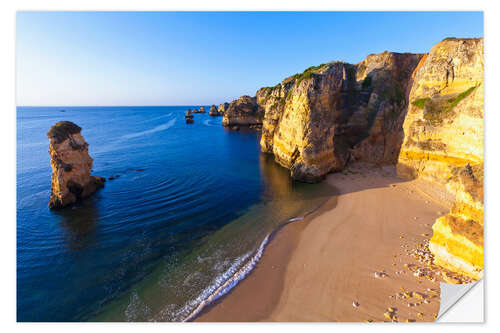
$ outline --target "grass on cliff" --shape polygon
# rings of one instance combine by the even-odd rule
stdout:
[[[425,107],[425,105],[430,98],[426,97],[428,98],[422,98],[414,100],[412,103],[414,105],[418,108],[420,109],[424,109]]]
[[[461,93],[457,96],[455,98],[451,98],[446,101],[449,103],[447,106],[448,109],[452,109],[454,107],[462,100],[472,93],[472,91],[477,87],[475,86],[474,86]]]
[[[477,87],[475,86],[474,86],[459,94],[456,97],[448,99],[446,104],[443,108],[446,112],[446,110],[450,110],[455,107],[458,103],[472,93],[472,91]],[[424,109],[426,104],[430,99],[430,98],[426,97],[428,98],[421,98],[415,100],[411,103],[420,109]]]
[[[55,143],[59,143],[63,141],[71,134],[76,134],[81,132],[81,128],[77,125],[72,122],[68,121],[61,121],[53,125],[47,133],[48,138],[53,138],[55,139]]]
[[[295,80],[297,85],[299,85],[302,80],[305,80],[311,78],[313,73],[314,72],[318,70],[327,65],[327,64],[324,64],[324,63],[317,66],[311,66],[309,67],[301,73],[298,73],[292,76],[292,79]]]
[[[420,108],[425,110],[424,113],[424,119],[431,123],[433,125],[440,125],[445,118],[449,118],[453,112],[453,108],[458,105],[458,103],[471,94],[476,87],[476,85],[459,94],[454,97],[443,100],[444,99],[435,99],[425,98],[416,100],[412,103]]]

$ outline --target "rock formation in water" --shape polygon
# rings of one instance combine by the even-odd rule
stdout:
[[[204,106],[201,106],[199,110],[199,113],[206,113]]]
[[[222,124],[226,127],[241,126],[249,126],[258,124],[262,124],[264,114],[264,110],[257,102],[257,97],[243,96],[238,99],[230,103],[224,115]]]
[[[194,123],[194,115],[192,113],[191,109],[188,109],[186,113],[185,114],[185,120],[187,124],[191,124]]]
[[[483,100],[483,39],[463,39],[449,38],[439,43],[423,58],[414,74],[414,82],[411,88],[408,112],[403,125],[405,135],[397,166],[398,174],[403,177],[414,178],[418,177],[443,184],[448,190],[456,195],[456,201],[450,213],[438,219],[433,227],[434,233],[429,246],[435,257],[436,263],[478,279],[482,275],[483,263]]]
[[[218,111],[220,115],[224,115],[229,106],[229,103],[225,102],[227,103],[219,104],[218,109]]]
[[[222,115],[217,109],[215,105],[211,105],[209,112],[209,115],[212,116],[220,116]]]
[[[92,194],[98,189],[104,186],[105,178],[99,177],[91,176],[90,172],[93,165],[93,160],[88,153],[88,144],[80,134],[81,128],[72,122],[66,121],[61,121],[52,126],[47,135],[49,139],[49,151],[51,159],[52,174],[51,193],[49,204],[50,209],[57,209],[74,203],[78,200],[86,197]]]

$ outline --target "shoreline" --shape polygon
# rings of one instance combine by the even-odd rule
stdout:
[[[348,322],[371,321],[433,321],[439,310],[439,282],[443,280],[438,276],[433,280],[413,276],[412,272],[418,267],[426,267],[410,255],[411,250],[416,248],[432,236],[432,225],[437,217],[449,208],[450,198],[438,185],[416,180],[404,180],[396,177],[394,166],[380,167],[362,164],[353,164],[346,172],[330,174],[325,181],[337,188],[339,193],[331,198],[320,207],[302,220],[284,226],[270,239],[261,258],[252,271],[226,294],[205,307],[193,320],[199,322],[306,321],[341,321]],[[398,294],[407,293],[416,296],[401,299]],[[375,272],[382,272],[387,275],[381,278],[374,277]],[[394,314],[386,311],[391,307],[395,309]]]
[[[250,284],[252,289],[258,289],[260,292],[256,298],[252,301],[253,306],[252,311],[246,313],[241,316],[237,314],[232,316],[230,321],[239,321],[243,322],[252,321],[260,321],[264,320],[268,313],[277,302],[277,295],[275,291],[282,287],[286,265],[292,253],[298,242],[301,231],[305,228],[310,221],[319,216],[325,212],[334,208],[337,202],[336,197],[330,197],[315,209],[303,215],[292,218],[269,234],[263,242],[265,245],[262,256],[251,270],[247,272],[246,276],[235,284],[228,292],[216,297],[214,301],[204,304],[200,311],[196,310],[183,321],[197,321],[215,307],[228,308],[228,301],[225,299],[228,294],[239,293],[238,286],[246,280],[247,289]],[[262,285],[260,279],[254,280],[254,275],[255,271],[259,271],[259,275],[267,276],[266,283]],[[232,295],[230,299],[237,299],[240,297]],[[266,255],[271,250],[272,256]],[[260,285],[254,285],[255,282]]]

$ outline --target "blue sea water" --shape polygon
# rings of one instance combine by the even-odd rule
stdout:
[[[327,184],[305,184],[293,182],[285,169],[277,165],[269,155],[260,153],[259,133],[223,129],[220,117],[211,117],[207,114],[196,114],[194,125],[185,124],[183,115],[189,106],[168,106],[164,107],[17,107],[17,321],[180,321],[193,318],[205,303],[226,293],[253,268],[262,254],[269,234],[283,223],[314,210],[334,192]],[[121,175],[92,196],[70,207],[56,211],[49,210],[51,171],[46,133],[54,122],[68,119],[82,127],[82,134],[89,144],[89,153],[94,160],[93,175],[106,177]]]

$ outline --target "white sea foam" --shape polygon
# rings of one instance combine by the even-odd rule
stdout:
[[[251,256],[251,252],[245,254],[241,256],[222,274],[217,277],[210,286],[205,289],[199,296],[186,304],[178,313],[181,317],[187,313],[190,315],[181,320],[188,321],[192,319],[202,311],[204,307],[208,305],[227,293],[250,273],[263,255],[264,249],[268,242],[270,235],[267,235],[257,250],[253,252],[253,256],[247,261],[247,259]],[[242,263],[247,262],[240,268],[239,268]]]
[[[126,321],[130,322],[134,321],[143,320],[148,317],[150,312],[150,308],[141,300],[137,292],[134,290],[131,295],[129,303],[125,311],[125,315]]]
[[[176,120],[176,118],[174,118],[166,123],[155,127],[149,130],[128,134],[121,137],[124,139],[129,139],[146,135],[165,130],[171,127],[175,124]]]

